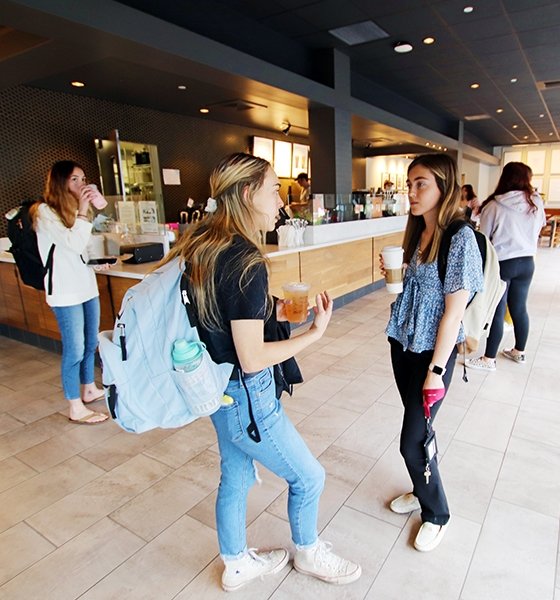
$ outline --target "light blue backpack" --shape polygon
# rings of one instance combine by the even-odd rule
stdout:
[[[126,431],[140,433],[157,427],[176,428],[195,420],[197,416],[190,407],[205,401],[218,408],[234,365],[214,363],[205,348],[202,365],[193,373],[174,372],[171,357],[174,340],[181,338],[191,341],[199,341],[197,329],[189,320],[187,307],[191,310],[186,290],[181,289],[182,272],[180,259],[177,258],[154,271],[126,292],[113,331],[99,332],[99,351],[102,363],[102,377],[107,405],[114,420]]]

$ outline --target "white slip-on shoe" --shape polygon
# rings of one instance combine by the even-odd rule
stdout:
[[[491,372],[496,371],[496,363],[495,359],[485,359],[483,356],[478,358],[466,359],[465,362],[465,366],[472,369],[486,371]]]
[[[289,559],[289,554],[287,550],[283,548],[259,552],[255,549],[249,549],[247,553],[242,557],[238,559],[224,561],[225,567],[222,577],[222,586],[224,590],[228,592],[235,591],[255,579],[280,572],[287,563]]]
[[[391,501],[390,505],[390,509],[394,512],[400,514],[406,514],[412,512],[421,508],[419,501],[413,493],[406,493]]]
[[[511,350],[503,349],[502,351],[502,355],[515,362],[519,364],[525,364],[526,362],[526,358],[524,353],[516,353],[512,348]]]
[[[437,525],[427,521],[422,523],[414,542],[415,549],[421,552],[427,552],[436,548],[442,540],[449,523],[442,525]]]
[[[332,552],[332,544],[319,540],[316,544],[311,548],[300,549],[296,550],[293,563],[296,570],[301,573],[315,577],[329,583],[341,585],[350,583],[357,580],[361,575],[361,566],[339,556]]]

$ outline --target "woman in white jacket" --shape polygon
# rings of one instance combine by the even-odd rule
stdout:
[[[502,336],[506,304],[510,312],[514,327],[515,345],[511,350],[503,349],[501,354],[520,365],[526,362],[525,349],[529,332],[529,318],[527,310],[527,298],[535,267],[534,260],[537,248],[539,234],[546,221],[542,199],[531,185],[532,172],[529,166],[520,162],[509,162],[504,168],[495,191],[481,206],[480,230],[487,235],[495,247],[500,263],[500,274],[507,286],[503,297],[496,310],[487,341],[484,357],[466,360],[467,367],[481,370],[492,371],[496,370],[496,356]]]
[[[46,300],[56,316],[62,340],[62,360],[61,369],[63,392],[69,403],[69,420],[81,424],[97,424],[109,418],[106,414],[92,411],[86,405],[103,397],[103,392],[94,384],[94,357],[96,349],[100,315],[99,294],[95,274],[92,268],[87,266],[87,255],[86,248],[91,235],[90,203],[96,191],[86,187],[86,180],[83,169],[74,161],[59,161],[52,166],[48,174],[43,198],[31,208],[31,215],[37,235],[39,250],[44,264],[54,243],[51,291],[46,284]]]

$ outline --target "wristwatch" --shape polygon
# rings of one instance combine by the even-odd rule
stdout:
[[[446,368],[433,364],[435,363],[430,363],[428,368],[429,370],[437,375],[443,376],[446,372]]]

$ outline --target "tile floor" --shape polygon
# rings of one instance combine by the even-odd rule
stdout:
[[[384,330],[391,298],[384,290],[376,292],[336,311],[326,337],[299,357],[306,381],[284,405],[328,473],[320,514],[321,535],[364,566],[362,579],[347,587],[330,586],[297,574],[289,566],[272,578],[252,584],[237,595],[245,599],[395,599],[410,598],[436,600],[560,600],[559,518],[560,514],[560,398],[558,373],[560,353],[560,250],[542,248],[539,252],[530,301],[532,324],[526,366],[500,358],[496,373],[469,372],[470,383],[461,382],[460,368],[436,423],[440,445],[442,470],[452,512],[450,529],[438,550],[422,555],[410,546],[419,523],[419,514],[395,515],[386,508],[389,499],[408,489],[408,478],[397,448],[401,408],[392,378]],[[111,422],[91,428],[68,423],[59,383],[59,357],[0,336],[0,599],[10,599],[210,599],[225,596],[219,585],[221,569],[214,526],[214,503],[219,474],[219,459],[211,422],[204,418],[181,430],[155,431],[138,436],[124,433]],[[282,481],[262,469],[263,483],[251,491],[248,514],[250,545],[287,544],[286,490]]]

